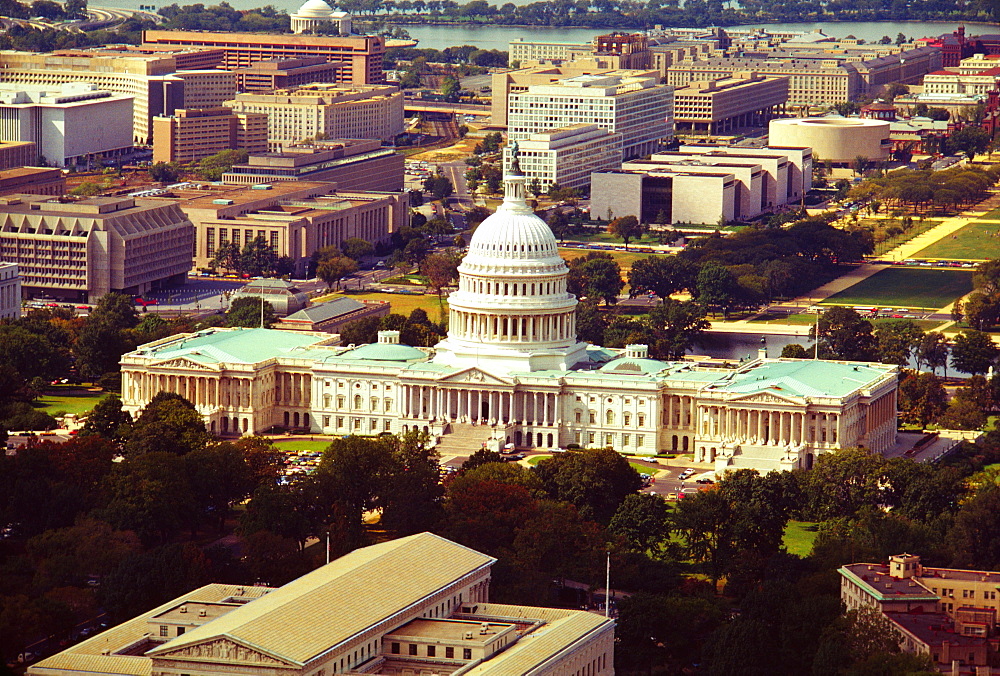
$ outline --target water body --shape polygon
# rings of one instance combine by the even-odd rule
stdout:
[[[716,358],[738,360],[748,358],[757,358],[761,342],[762,333],[749,333],[711,332],[703,333],[688,352],[693,355],[705,355]],[[782,349],[789,344],[798,343],[809,349],[813,346],[810,338],[806,336],[784,335],[769,335],[765,336],[768,356],[773,358],[780,356]]]

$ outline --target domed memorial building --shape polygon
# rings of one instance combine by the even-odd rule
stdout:
[[[762,470],[810,467],[816,455],[845,446],[864,446],[879,452],[895,444],[897,368],[890,365],[813,360],[768,359],[765,354],[732,368],[683,361],[669,362],[650,359],[646,345],[631,345],[620,351],[579,342],[575,324],[576,298],[567,291],[568,270],[550,228],[525,204],[525,180],[515,162],[505,180],[505,202],[478,227],[459,270],[458,289],[451,295],[448,337],[431,349],[400,345],[398,331],[382,331],[376,344],[343,346],[336,335],[295,331],[212,328],[148,343],[122,357],[124,406],[135,415],[160,391],[177,392],[193,402],[215,434],[251,434],[279,426],[332,435],[394,433],[417,429],[428,432],[444,453],[469,454],[481,447],[535,449],[608,446],[628,453],[691,452],[698,461],[714,462],[717,471],[748,466]]]
[[[337,26],[339,34],[348,35],[352,32],[352,16],[346,12],[333,10],[331,6],[322,0],[307,0],[290,18],[292,32],[296,34],[314,32],[317,28],[333,24]]]

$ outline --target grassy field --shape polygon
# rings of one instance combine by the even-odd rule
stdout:
[[[273,443],[278,450],[285,451],[317,451],[322,452],[331,444],[330,440],[292,439],[290,440],[280,440]]]
[[[585,235],[571,235],[564,238],[563,240],[590,243],[613,244],[623,244],[621,238],[614,236],[604,230],[603,232]],[[637,246],[660,245],[658,238],[650,233],[647,232],[639,239],[630,240],[629,246]]]
[[[965,260],[983,260],[1000,257],[1000,223],[973,222],[967,225],[953,235],[938,241],[914,255],[913,258],[934,259]]]
[[[801,325],[810,326],[816,324],[816,314],[791,314],[789,315],[764,313],[750,320],[751,323],[770,324]]]
[[[904,268],[895,267],[880,271],[855,285],[824,300],[821,305],[871,306],[909,308],[942,308],[972,290],[972,275],[970,270],[940,270]]]
[[[1000,220],[1000,208],[996,208],[984,214],[981,218],[991,220]]]
[[[627,273],[635,261],[646,258],[652,254],[645,253],[638,253],[619,251],[603,252],[608,253],[617,261],[621,268],[623,273]],[[586,249],[564,248],[560,248],[559,252],[562,257],[569,261],[586,256],[591,251]]]
[[[785,546],[789,553],[800,556],[808,556],[811,552],[815,540],[817,536],[817,524],[813,522],[789,521],[785,531],[783,541]]]
[[[351,291],[332,294],[315,299],[314,304],[342,296],[352,297],[358,300],[379,300],[389,302],[391,306],[391,312],[408,316],[414,309],[420,308],[425,310],[432,321],[438,321],[440,314],[440,308],[436,294],[397,294],[363,291]],[[446,313],[449,307],[445,298],[444,309]]]
[[[78,415],[90,412],[99,401],[110,393],[102,391],[92,391],[80,388],[59,388],[55,390],[48,390],[45,395],[35,402],[34,406],[42,411],[51,415],[58,412],[69,413]]]

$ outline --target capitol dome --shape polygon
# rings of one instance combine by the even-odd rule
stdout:
[[[576,340],[575,313],[577,300],[567,289],[568,267],[558,253],[557,241],[548,225],[533,213],[525,199],[525,179],[515,162],[511,174],[505,176],[505,199],[496,212],[481,223],[471,239],[468,252],[458,269],[459,279],[458,289],[448,299],[450,311],[448,338],[436,346],[435,362],[456,366],[477,365],[495,373],[569,368],[586,358],[586,344]]]
[[[307,0],[298,10],[295,14],[301,17],[314,17],[318,18],[331,16],[333,12],[333,8],[323,0]]]

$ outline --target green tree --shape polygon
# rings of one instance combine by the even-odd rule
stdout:
[[[127,330],[135,327],[138,322],[138,317],[132,297],[126,294],[113,292],[103,295],[88,317],[74,346],[74,352],[77,359],[77,367],[85,377],[97,378],[107,373],[119,371],[119,362],[122,355],[134,347],[129,338]]]
[[[991,139],[989,133],[980,127],[974,126],[967,126],[949,135],[947,143],[949,152],[965,154],[970,161],[974,159],[977,154],[981,154],[987,151],[989,147]]]
[[[951,366],[961,372],[974,375],[986,373],[995,362],[1000,353],[989,334],[980,331],[965,330],[954,339],[951,354]]]
[[[445,288],[455,282],[458,278],[458,267],[462,258],[455,252],[438,252],[429,255],[420,262],[420,273],[427,278],[429,287],[434,290],[438,297],[443,322],[444,317],[443,292]]]
[[[631,297],[646,293],[652,293],[664,300],[675,293],[691,289],[695,286],[698,270],[692,262],[677,256],[654,255],[635,261],[629,271],[628,276]]]
[[[453,102],[457,101],[461,90],[461,86],[458,80],[450,76],[446,76],[443,80],[441,88],[441,91],[446,101]]]
[[[648,315],[648,321],[653,330],[653,342],[650,347],[657,358],[670,359],[680,359],[704,331],[710,328],[710,323],[705,319],[706,313],[704,307],[698,303],[687,301],[678,301],[671,298],[667,298],[658,305],[651,309]]]
[[[339,256],[324,259],[318,264],[316,272],[317,276],[327,285],[327,289],[331,291],[335,283],[339,287],[341,280],[345,277],[352,274],[358,270],[358,266],[355,261],[345,256]]]
[[[196,506],[201,512],[202,518],[216,521],[221,532],[231,506],[248,498],[255,488],[253,475],[250,467],[247,463],[245,451],[232,442],[223,441],[196,448],[184,456],[184,469]]]
[[[671,524],[670,516],[671,508],[661,496],[650,494],[635,493],[626,496],[610,520],[608,531],[610,535],[619,537],[631,551],[657,556],[669,540]]]
[[[854,361],[876,361],[876,342],[871,323],[862,317],[854,309],[838,306],[826,310],[819,318],[818,322],[821,357]]]
[[[128,436],[133,421],[131,415],[122,409],[122,401],[118,396],[111,394],[100,400],[87,417],[81,435],[97,435],[115,441],[121,441]]]
[[[882,499],[886,462],[882,456],[860,448],[843,448],[830,453],[824,453],[818,457],[812,470],[802,475],[802,487],[805,503],[804,511],[808,518],[822,520],[840,517],[853,517],[863,506],[880,504]]]
[[[946,394],[941,380],[935,374],[923,372],[924,373],[911,373],[905,376],[900,383],[898,392],[899,400],[898,405],[901,417],[906,422],[919,424],[922,428],[936,420],[944,411],[946,407]]]
[[[344,239],[341,245],[341,251],[346,257],[358,262],[374,253],[374,246],[366,240],[355,237]]]
[[[541,480],[545,490],[553,499],[572,503],[579,509],[582,517],[607,524],[626,496],[639,490],[642,485],[639,475],[618,452],[610,448],[604,448],[562,453],[542,460],[532,470]]]
[[[924,364],[931,368],[935,375],[938,368],[947,366],[948,357],[949,351],[946,337],[942,333],[936,332],[928,332],[923,337],[916,351],[917,365]]]
[[[608,230],[610,234],[623,240],[626,250],[630,241],[637,238],[641,238],[644,231],[644,227],[635,216],[630,215],[612,219],[608,226]]]
[[[586,256],[572,260],[569,265],[569,275],[567,283],[569,290],[579,298],[591,299],[598,302],[602,300],[608,305],[615,304],[620,293],[624,286],[619,265],[609,253],[590,251]]]
[[[881,362],[905,366],[908,362],[911,355],[919,346],[924,336],[923,330],[913,321],[904,319],[881,322],[874,331],[877,347],[877,353]]]
[[[226,314],[226,325],[230,327],[259,328],[269,328],[276,320],[274,309],[271,303],[259,297],[249,296],[241,296],[232,302]]]
[[[223,174],[231,171],[234,165],[244,163],[248,160],[248,152],[243,149],[227,149],[219,152],[200,161],[198,171],[202,178],[211,181],[217,181],[221,180]]]
[[[132,455],[114,469],[107,482],[108,502],[99,516],[118,529],[134,531],[146,545],[169,542],[185,528],[196,525],[196,501],[184,472],[184,460],[175,453],[158,451]]]
[[[169,183],[173,183],[177,181],[180,176],[180,167],[175,163],[157,162],[150,167],[149,172],[151,179],[158,182]]]
[[[129,457],[152,453],[170,453],[182,455],[204,447],[211,440],[211,435],[206,431],[204,421],[193,405],[181,396],[172,393],[160,392],[146,406],[135,421],[131,432],[124,446],[125,454]]]
[[[729,269],[714,261],[710,261],[701,267],[697,275],[696,290],[696,299],[705,306],[718,308],[727,317],[729,312],[738,302],[740,293],[738,282],[735,277]]]
[[[273,274],[277,265],[277,255],[273,248],[269,245],[263,236],[259,236],[245,244],[240,254],[238,269],[241,273],[254,277]]]

